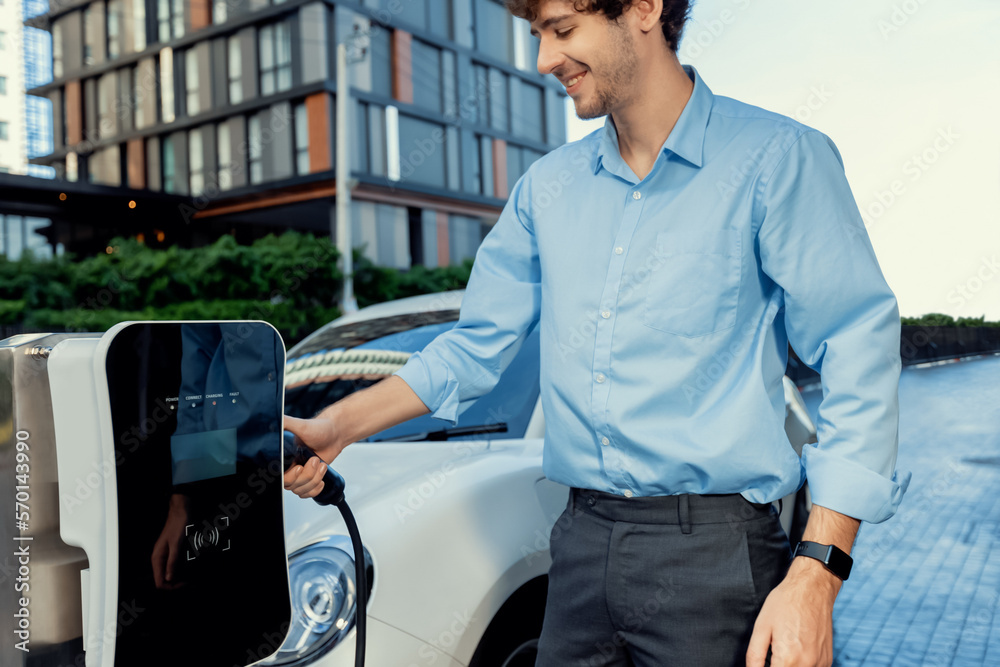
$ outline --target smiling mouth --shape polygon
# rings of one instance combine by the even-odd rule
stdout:
[[[568,90],[576,86],[585,76],[587,72],[584,72],[564,82],[564,86]]]

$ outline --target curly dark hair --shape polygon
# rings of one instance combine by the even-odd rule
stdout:
[[[683,29],[690,12],[691,0],[664,0],[663,10],[660,18],[664,36],[670,49],[676,53]],[[574,11],[585,13],[603,13],[609,21],[617,20],[635,0],[573,0]],[[539,5],[546,0],[506,0],[506,7],[511,14],[531,22],[537,18]]]

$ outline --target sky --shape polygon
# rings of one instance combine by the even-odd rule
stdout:
[[[902,317],[935,313],[1000,320],[1000,2],[993,0],[841,0],[830,4],[792,0],[700,0],[696,1],[679,50],[680,62],[695,66],[713,92],[793,117],[831,137],[842,154],[847,175],[886,280],[896,295]],[[580,121],[567,98],[568,138],[573,141],[604,125],[604,119]]]

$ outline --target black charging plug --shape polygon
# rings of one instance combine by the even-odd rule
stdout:
[[[323,478],[323,490],[312,499],[322,505],[337,505],[344,500],[345,488],[346,484],[344,478],[324,462],[321,463],[327,468]],[[284,470],[286,471],[294,465],[306,465],[311,457],[318,457],[315,452],[303,443],[300,438],[293,433],[286,430],[283,435],[284,459]]]

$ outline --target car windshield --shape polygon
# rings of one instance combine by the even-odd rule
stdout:
[[[421,350],[440,334],[455,327],[459,311],[445,311],[432,316],[397,316],[359,322],[333,328],[308,341],[304,351],[287,363],[285,381],[285,413],[297,417],[311,417],[328,405],[389,376],[401,367],[412,353]],[[531,330],[521,348],[492,391],[474,402],[460,414],[455,428],[445,421],[425,415],[377,433],[364,441],[504,439],[523,437],[539,394],[539,335],[536,327]]]

